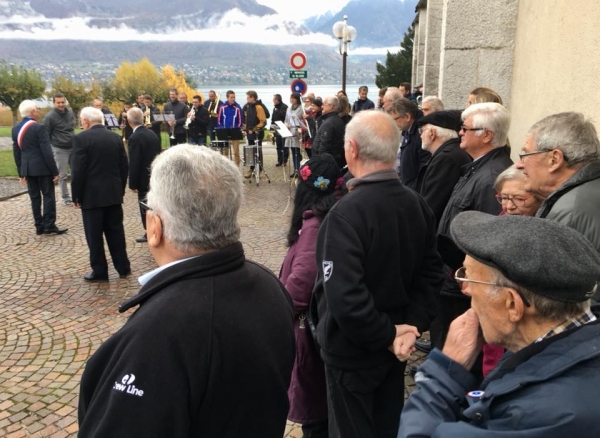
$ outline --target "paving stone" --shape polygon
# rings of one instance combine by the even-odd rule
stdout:
[[[76,414],[80,379],[87,360],[100,345],[123,325],[132,312],[118,313],[118,305],[139,291],[137,276],[156,268],[155,263],[145,244],[136,243],[134,239],[143,233],[136,196],[128,191],[124,203],[124,226],[133,275],[122,280],[110,265],[110,283],[88,284],[81,278],[89,269],[87,248],[83,231],[80,210],[57,203],[57,226],[70,228],[66,234],[52,236],[36,236],[28,195],[10,197],[18,192],[15,180],[0,179],[0,308],[0,346],[0,436],[75,437],[78,430]],[[289,179],[290,169],[275,168],[275,149],[270,146],[264,146],[264,157],[271,184],[262,178],[260,185],[244,183],[245,197],[240,212],[241,238],[248,258],[263,264],[277,274],[286,251],[285,239],[292,207],[292,194],[295,190]],[[285,436],[301,437],[300,426],[289,422]],[[423,359],[418,355],[410,361]]]

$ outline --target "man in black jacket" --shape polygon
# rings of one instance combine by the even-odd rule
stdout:
[[[417,190],[429,205],[436,218],[436,223],[439,223],[447,203],[452,193],[454,186],[459,181],[462,167],[472,161],[471,157],[461,148],[458,133],[461,127],[461,111],[457,110],[437,111],[421,118],[417,122],[421,136],[422,148],[432,154],[430,159],[420,170],[418,179]]]
[[[131,273],[130,264],[126,251],[122,205],[128,171],[128,163],[123,144],[118,135],[104,128],[102,124],[103,114],[99,109],[87,107],[80,112],[80,121],[84,131],[74,137],[71,164],[73,205],[77,208],[81,208],[84,230],[90,254],[90,263],[92,270],[83,277],[87,282],[108,282],[108,267],[104,249],[104,236],[105,238],[115,267],[120,277],[125,277]]]
[[[209,114],[207,109],[202,104],[200,95],[195,95],[193,98],[192,108],[188,114],[186,122],[188,130],[188,140],[190,144],[202,145],[206,145],[206,140],[209,121]]]
[[[174,116],[174,120],[168,121],[167,124],[168,133],[169,133],[170,146],[187,143],[187,133],[183,126],[187,118],[187,115],[189,111],[189,107],[184,103],[179,101],[178,98],[177,89],[173,88],[169,92],[170,101],[164,105],[164,112],[165,114]]]
[[[150,167],[154,159],[161,151],[160,141],[153,132],[143,126],[143,112],[138,108],[132,108],[127,113],[127,120],[133,131],[128,143],[129,157],[129,188],[138,195],[138,201],[145,201],[147,193],[149,189],[150,177]],[[140,213],[144,230],[146,230],[146,216],[144,208],[140,204]],[[147,242],[147,237],[145,233],[142,237],[136,238],[136,242],[140,243]]]
[[[284,434],[289,404],[287,395],[295,354],[292,302],[284,287],[269,270],[245,258],[237,216],[243,197],[243,183],[239,170],[230,160],[204,147],[181,145],[161,153],[153,163],[151,175],[151,189],[148,195],[147,228],[149,250],[160,267],[138,278],[142,287],[139,293],[121,306],[120,313],[139,305],[122,329],[105,342],[89,360],[82,377],[79,406],[79,437],[218,437],[281,438]]]
[[[433,214],[421,197],[401,184],[393,167],[400,134],[391,116],[379,111],[365,111],[357,114],[347,126],[345,153],[349,170],[354,177],[347,184],[349,191],[330,211],[322,223],[318,236],[316,252],[318,271],[314,292],[318,310],[317,339],[326,368],[330,430],[330,437],[395,438],[403,403],[405,361],[414,349],[416,337],[428,328],[435,314],[435,296],[442,282],[442,264],[436,248],[436,226]]]
[[[494,215],[499,215],[502,209],[495,197],[494,183],[498,175],[512,164],[509,151],[506,147],[508,131],[510,124],[510,114],[505,107],[497,103],[482,103],[469,106],[462,114],[462,126],[459,133],[461,137],[460,147],[467,152],[474,161],[461,167],[461,176],[455,186],[438,225],[438,233],[445,236],[450,236],[450,223],[462,211],[479,211]],[[443,346],[450,323],[470,307],[470,300],[462,294],[453,276],[453,269],[449,264],[446,268],[447,278],[441,291],[441,310],[438,318],[432,326],[431,335],[432,346],[440,348]]]
[[[403,97],[400,97],[393,100],[388,109],[388,113],[393,117],[398,127],[402,132],[402,139],[398,149],[397,156],[396,169],[403,184],[413,190],[417,190],[417,181],[420,169],[424,165],[430,160],[431,154],[427,151],[422,149],[421,140],[417,125],[419,118],[423,116],[416,104]]]
[[[216,94],[214,90],[210,90],[208,94],[209,97],[204,103],[205,108],[207,109],[209,114],[208,135],[209,139],[209,143],[216,139],[216,136],[214,132],[218,122],[218,111],[219,107],[224,103],[218,99]]]
[[[145,101],[144,113],[145,121],[147,120],[149,115],[150,126],[145,126],[155,133],[157,137],[161,140],[161,144],[162,146],[161,128],[162,122],[155,120],[154,116],[161,113],[160,109],[153,104],[153,100],[152,96],[148,95],[144,95],[144,103]]]
[[[54,183],[58,182],[59,172],[53,157],[47,129],[44,124],[36,123],[41,113],[34,101],[26,100],[19,105],[19,112],[24,119],[12,129],[13,153],[21,184],[27,184],[28,192],[30,198],[35,224],[36,234],[61,234],[69,230],[65,228],[59,228],[55,225],[56,215],[55,192]],[[42,213],[42,198],[43,200],[43,216]]]
[[[324,98],[322,106],[322,118],[312,145],[312,153],[316,155],[328,153],[334,157],[341,170],[346,164],[346,160],[344,154],[344,137],[346,126],[343,121],[339,116],[340,103],[338,99],[335,95]]]
[[[288,107],[285,103],[282,102],[282,98],[280,94],[274,94],[273,99],[274,108],[273,110],[271,122],[271,130],[274,131],[274,137],[276,142],[277,158],[276,166],[279,167],[283,165],[286,165],[289,157],[289,150],[284,147],[284,139],[277,131],[276,121],[285,122],[286,115]]]

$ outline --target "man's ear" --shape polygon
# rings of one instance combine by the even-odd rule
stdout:
[[[146,226],[147,242],[148,246],[154,248],[160,245],[162,241],[163,237],[162,220],[157,214],[147,213],[146,222]]]
[[[350,155],[355,161],[358,157],[358,149],[356,145],[356,143],[354,139],[351,139],[348,141],[349,145],[349,149]]]
[[[511,322],[516,323],[522,320],[526,309],[526,307],[520,295],[512,288],[505,288],[508,292],[505,303],[508,314]]]
[[[549,166],[548,169],[550,173],[554,172],[561,168],[566,162],[564,155],[562,151],[558,149],[554,149],[547,154],[547,161]]]

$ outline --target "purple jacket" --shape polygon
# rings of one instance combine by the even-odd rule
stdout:
[[[291,421],[302,424],[325,420],[327,416],[326,389],[324,370],[324,365],[316,348],[307,322],[303,321],[303,329],[299,320],[304,317],[308,308],[317,272],[315,252],[318,232],[321,222],[310,210],[303,213],[303,224],[297,241],[289,248],[282,265],[280,273],[280,279],[288,291],[293,301],[295,316],[294,326],[297,350],[288,395],[290,406],[288,417]]]

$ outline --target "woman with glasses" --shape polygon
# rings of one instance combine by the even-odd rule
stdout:
[[[496,196],[497,201],[502,205],[502,214],[513,215],[535,216],[537,210],[541,204],[542,200],[524,190],[525,176],[521,169],[517,169],[514,164],[498,175],[494,187],[497,193]]]

